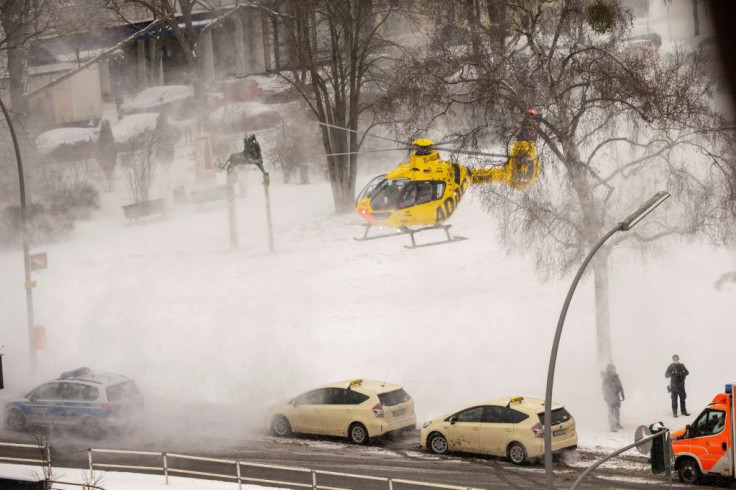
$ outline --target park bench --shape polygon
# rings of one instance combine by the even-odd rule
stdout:
[[[219,200],[223,200],[227,198],[227,185],[222,185],[220,186],[202,189],[189,192],[188,195],[189,200],[200,208],[204,207],[206,203]]]
[[[146,201],[123,206],[122,206],[125,216],[129,219],[135,222],[138,219],[156,214],[161,214],[165,215],[167,211],[166,200],[162,198]]]

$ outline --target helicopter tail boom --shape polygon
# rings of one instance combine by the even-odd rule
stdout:
[[[528,140],[517,140],[512,147],[509,159],[504,166],[486,169],[473,169],[471,175],[471,185],[501,182],[516,190],[523,190],[527,188],[535,182],[538,176],[540,170],[540,166],[536,152],[536,142]]]

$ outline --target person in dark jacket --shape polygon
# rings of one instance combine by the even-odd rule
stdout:
[[[690,373],[685,366],[679,362],[679,356],[676,354],[672,356],[672,362],[668,367],[665,373],[665,377],[670,379],[670,383],[668,390],[671,396],[673,417],[678,417],[677,408],[678,410],[678,397],[679,399],[681,413],[686,416],[690,415],[686,409],[686,402],[685,379]]]
[[[604,372],[601,373],[603,378],[602,386],[604,398],[608,406],[608,418],[610,430],[613,432],[623,428],[620,422],[620,409],[621,403],[625,398],[624,392],[620,378],[616,371],[614,364],[609,364]]]

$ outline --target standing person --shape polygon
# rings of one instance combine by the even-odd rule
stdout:
[[[621,403],[625,398],[624,392],[619,375],[616,373],[616,369],[613,364],[609,364],[604,372],[601,373],[603,378],[602,386],[604,398],[608,406],[608,419],[610,430],[613,432],[623,428],[620,422],[620,409]]]
[[[676,354],[672,356],[672,362],[668,367],[665,373],[665,377],[670,379],[670,383],[668,390],[671,396],[673,417],[678,417],[677,411],[678,405],[678,398],[679,396],[681,413],[686,416],[690,415],[686,409],[686,402],[685,379],[690,373],[685,366],[679,362],[679,356]]]

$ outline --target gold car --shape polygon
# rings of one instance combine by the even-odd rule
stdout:
[[[493,400],[438,417],[425,423],[421,431],[421,444],[434,453],[441,454],[453,451],[484,454],[507,457],[513,464],[521,464],[544,455],[544,400],[520,397]],[[552,452],[576,448],[578,439],[573,418],[562,405],[552,404]]]
[[[371,438],[390,433],[398,434],[415,428],[416,422],[413,400],[400,385],[376,381],[358,379],[330,384],[304,393],[286,402],[277,404],[269,409],[267,419],[268,427],[274,435],[283,437],[295,433],[314,434],[346,437],[355,444],[368,444]]]

